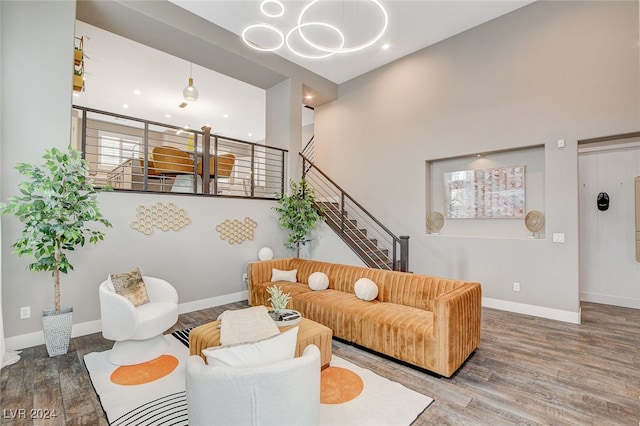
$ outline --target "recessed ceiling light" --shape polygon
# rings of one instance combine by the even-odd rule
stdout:
[[[390,47],[391,46],[387,43],[386,43],[382,45],[382,49],[384,50],[388,50]]]
[[[229,118],[229,115],[227,114],[223,114],[223,118]]]
[[[122,107],[125,109],[129,108],[129,105],[127,104],[122,104]]]
[[[166,119],[167,118],[171,118],[171,115],[169,114],[165,114]]]
[[[137,89],[132,92],[136,95],[141,95],[142,92],[139,90]]]
[[[305,99],[309,100],[313,99],[313,96],[311,95],[307,95],[306,94]]]
[[[251,137],[254,135],[252,133],[248,133],[248,136]]]

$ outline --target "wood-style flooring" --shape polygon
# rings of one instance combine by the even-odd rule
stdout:
[[[435,399],[434,403],[419,416],[413,425],[639,425],[640,418],[640,310],[587,303],[582,303],[582,325],[575,325],[490,309],[483,309],[482,336],[480,347],[452,378],[437,377],[388,360],[376,355],[334,340],[333,351],[337,355]],[[98,333],[72,339],[68,355],[48,358],[44,345],[23,350],[20,362],[0,370],[0,424],[5,425],[108,425],[83,363],[83,356],[89,352],[107,350],[113,345]],[[174,329],[181,329],[209,322],[226,309],[246,308],[245,301],[181,315]],[[16,410],[54,410],[58,417],[46,420],[15,419]]]

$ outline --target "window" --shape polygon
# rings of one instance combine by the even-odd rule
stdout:
[[[139,150],[141,142],[140,138],[127,135],[103,132],[101,131],[99,135],[99,161],[100,167],[109,169],[121,164],[126,160],[139,157]]]

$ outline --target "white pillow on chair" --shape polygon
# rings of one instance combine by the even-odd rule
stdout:
[[[206,358],[208,366],[252,366],[274,362],[293,358],[297,344],[298,326],[269,338],[252,343],[248,343],[230,346],[217,346],[205,349],[201,352]]]

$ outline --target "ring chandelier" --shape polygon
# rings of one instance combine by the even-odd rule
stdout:
[[[384,22],[380,31],[372,38],[365,42],[358,45],[345,47],[345,37],[341,30],[337,27],[329,23],[317,21],[311,22],[303,22],[304,17],[311,8],[322,0],[313,0],[306,5],[300,13],[297,20],[297,25],[287,32],[286,37],[283,32],[275,26],[265,23],[254,24],[249,26],[244,29],[241,35],[244,42],[250,47],[256,50],[267,52],[278,50],[284,45],[295,55],[308,59],[320,59],[328,57],[338,53],[350,53],[364,49],[376,43],[383,35],[386,31],[388,24],[388,16],[385,9],[379,0],[368,0],[378,7],[384,17]],[[305,34],[303,29],[308,27],[324,27],[334,32],[338,37],[340,41],[336,46],[327,46],[312,41]],[[261,46],[247,39],[247,34],[256,29],[267,30],[276,34],[277,42],[270,46]],[[276,18],[282,16],[285,11],[284,5],[279,0],[262,0],[260,7],[261,12],[266,16],[272,18]],[[296,32],[308,46],[321,52],[316,55],[311,55],[303,53],[293,48],[290,42],[290,38]]]

